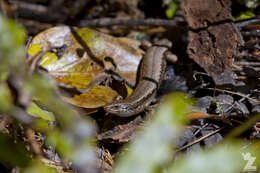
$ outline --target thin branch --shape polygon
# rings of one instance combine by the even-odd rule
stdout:
[[[235,22],[235,24],[236,26],[241,28],[249,25],[260,23],[260,18],[253,18],[255,19],[250,19],[242,21],[239,21]]]
[[[181,151],[195,144],[200,142],[205,139],[217,133],[226,127],[221,127],[223,128],[220,128],[204,136],[200,137],[201,138],[194,140],[196,141],[191,141],[193,142],[189,143],[186,145],[182,147],[177,150],[176,149],[176,153]]]
[[[105,18],[99,18],[101,19],[85,20],[80,20],[78,26],[81,27],[105,27],[115,25],[134,26],[141,26],[139,25],[148,26],[164,26],[173,27],[178,26],[178,22],[180,22],[179,18],[173,19],[175,20],[157,19],[123,19]]]
[[[206,89],[220,92],[225,93],[227,93],[240,96],[241,97],[245,98],[254,102],[259,103],[260,103],[260,100],[249,97],[243,94],[234,92],[232,91],[220,89],[214,88],[206,88]]]

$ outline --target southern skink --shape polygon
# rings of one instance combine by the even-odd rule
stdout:
[[[121,117],[129,117],[137,114],[141,112],[151,103],[155,96],[159,85],[162,79],[166,66],[165,52],[169,49],[163,44],[153,46],[148,48],[147,52],[142,61],[140,68],[140,74],[139,81],[132,95],[131,95],[125,99],[115,101],[108,105],[104,107],[105,111],[111,114],[114,114]]]

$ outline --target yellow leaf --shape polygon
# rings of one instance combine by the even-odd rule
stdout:
[[[72,104],[80,107],[89,108],[95,108],[103,106],[110,102],[112,102],[117,95],[117,93],[109,87],[98,85],[100,86],[94,86],[89,92],[81,94],[82,95],[75,95],[73,98],[63,97],[64,100]]]
[[[89,28],[85,28],[75,29],[78,38],[71,31],[69,27],[65,26],[57,26],[59,27],[54,27],[40,33],[33,39],[30,48],[28,49],[28,53],[31,57],[42,51],[46,51],[53,47],[53,49],[45,54],[40,61],[39,65],[47,70],[50,75],[60,84],[70,87],[74,87],[80,90],[85,88],[98,76],[106,69],[101,65],[104,61],[104,57],[110,57],[116,65],[116,70],[114,71],[131,84],[135,84],[136,80],[136,75],[139,64],[143,54],[142,50],[138,48],[140,43],[138,41],[127,38],[117,38],[97,31]],[[118,93],[108,86],[103,86],[99,85],[94,87],[86,93],[80,95],[76,95],[72,98],[64,98],[65,101],[78,106],[88,108],[96,108],[105,105],[113,100]],[[92,56],[88,55],[89,51],[86,51],[86,47],[91,50]],[[132,89],[128,87],[128,95],[132,94]]]

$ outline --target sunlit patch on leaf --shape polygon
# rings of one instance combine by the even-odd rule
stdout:
[[[56,54],[49,52],[45,54],[42,58],[42,59],[39,64],[40,65],[46,68],[48,70],[53,68],[49,67],[48,66],[48,65],[51,66],[57,63],[58,57],[57,58]]]
[[[42,51],[42,50],[39,45],[40,44],[32,44],[28,49],[27,53],[31,56],[33,56]]]
[[[133,93],[133,89],[130,87],[126,85],[127,91],[127,95],[129,96]]]
[[[95,76],[96,76],[101,72],[102,68],[95,63],[93,62],[94,65],[92,66],[89,65],[91,61],[90,59],[83,59],[69,63],[66,65],[62,66],[63,62],[68,60],[63,58],[59,60],[58,59],[57,63],[52,65],[52,66],[48,66],[53,69],[55,65],[57,66],[57,70],[55,70],[49,71],[49,74],[53,76],[58,82],[64,84],[68,86],[73,86],[77,88],[78,89],[83,89],[87,87],[91,82]]]
[[[95,108],[103,106],[110,102],[112,102],[117,95],[117,93],[109,87],[98,85],[100,86],[94,86],[89,92],[81,94],[82,95],[75,95],[73,98],[63,97],[64,100],[72,104],[80,107],[89,108]]]

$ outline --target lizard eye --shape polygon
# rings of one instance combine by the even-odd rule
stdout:
[[[127,108],[126,105],[122,104],[120,105],[114,105],[113,109],[114,108],[116,110],[125,110]]]
[[[121,107],[118,105],[114,105],[114,109],[119,109]]]

